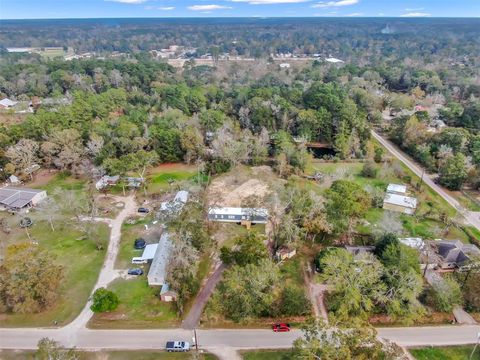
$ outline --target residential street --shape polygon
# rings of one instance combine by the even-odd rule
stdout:
[[[409,158],[393,144],[373,130],[371,132],[373,137],[378,141],[391,153],[408,167],[413,172],[418,176],[421,177],[424,172],[423,181],[436,192],[453,207],[457,209],[463,216],[468,224],[469,224],[480,230],[480,212],[467,211],[458,201],[447,193],[441,186],[437,185],[427,173],[417,164]]]
[[[52,338],[67,346],[74,346],[80,349],[96,350],[105,349],[162,349],[168,340],[179,340],[192,341],[193,331],[180,329],[150,330],[96,330],[80,329],[75,332],[65,331],[67,329],[10,329],[2,328],[0,332],[0,349],[35,349],[39,339],[46,337]],[[260,348],[288,348],[296,338],[302,334],[299,330],[293,330],[288,333],[275,333],[268,329],[213,329],[211,330],[197,330],[199,346],[204,349],[229,347],[237,349]],[[455,345],[475,343],[480,326],[476,325],[458,326],[413,327],[407,328],[378,328],[379,336],[396,342],[402,346]]]

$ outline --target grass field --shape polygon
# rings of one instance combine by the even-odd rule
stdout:
[[[99,314],[95,314],[89,323],[89,327],[94,328],[157,328],[174,327],[179,326],[180,320],[177,316],[174,303],[169,303],[161,302],[158,296],[160,291],[159,287],[150,288],[147,283],[145,275],[129,280],[117,279],[108,287],[117,294],[120,300],[120,304],[115,312]]]
[[[415,349],[409,349],[410,353],[418,360],[468,360],[473,350],[473,346],[453,346],[451,347],[435,347]],[[480,360],[480,350],[478,347],[471,359],[474,360]]]
[[[193,354],[175,353],[170,353],[162,351],[142,351],[109,351],[87,352],[77,352],[79,360],[183,360],[192,359]],[[35,356],[34,352],[26,351],[0,351],[0,359],[5,360],[34,360]],[[213,360],[217,359],[213,354],[199,354],[196,359],[201,360]]]
[[[259,350],[255,351],[248,351],[242,352],[242,356],[244,360],[291,360],[294,358],[290,350]]]
[[[150,170],[148,177],[147,186],[147,190],[148,194],[153,194],[166,191],[171,186],[170,183],[177,184],[183,181],[190,180],[194,180],[197,175],[197,167],[183,164],[163,164]]]
[[[60,326],[72,320],[80,311],[86,302],[95,283],[105,255],[105,250],[97,250],[94,242],[87,240],[79,240],[81,233],[69,226],[59,226],[53,233],[46,221],[34,224],[30,230],[32,240],[38,242],[38,246],[49,251],[56,256],[55,262],[64,267],[64,278],[60,290],[60,298],[55,306],[49,310],[38,314],[9,314],[2,317],[1,326],[11,327],[16,326],[48,326],[53,325],[53,321],[57,321]],[[28,238],[25,232],[16,227],[10,235],[5,235],[8,244],[27,242]],[[109,232],[107,225],[97,224],[98,230],[98,236],[107,241]]]

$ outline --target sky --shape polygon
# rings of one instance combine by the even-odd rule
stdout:
[[[480,0],[323,0],[172,0],[0,0],[0,19],[83,18],[161,17],[309,17],[313,16],[324,17],[474,17],[480,17]]]

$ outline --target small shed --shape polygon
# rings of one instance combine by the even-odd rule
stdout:
[[[289,259],[296,255],[296,249],[284,246],[284,247],[279,248],[276,253],[276,259],[279,261],[281,261]]]
[[[387,193],[397,194],[401,195],[405,195],[407,191],[407,186],[402,184],[392,184],[394,183],[387,185]]]
[[[14,101],[8,98],[3,98],[5,99],[0,100],[0,109],[10,109],[14,107],[17,103],[17,101]]]
[[[9,178],[9,182],[13,185],[17,185],[21,183],[21,182],[17,176],[13,175],[12,174]]]
[[[169,286],[166,282],[162,287],[160,293],[160,297],[161,301],[166,302],[168,302],[177,301],[178,295],[178,293],[174,291],[169,289]]]

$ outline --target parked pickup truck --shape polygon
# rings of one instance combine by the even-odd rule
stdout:
[[[165,348],[167,352],[186,352],[190,350],[190,345],[188,342],[176,341],[170,341],[166,343],[166,347]]]

